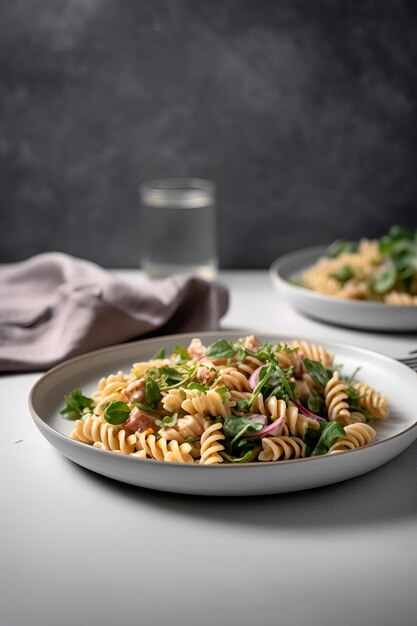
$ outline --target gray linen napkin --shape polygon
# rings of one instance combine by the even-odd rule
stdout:
[[[54,252],[37,255],[27,260],[0,268],[0,371],[28,371],[43,370],[66,359],[95,349],[149,336],[185,332],[194,332],[217,329],[220,317],[227,311],[228,293],[225,287],[188,275],[176,275],[163,280],[142,282],[134,287],[116,278],[96,264],[61,253]]]

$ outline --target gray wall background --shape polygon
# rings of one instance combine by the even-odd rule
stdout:
[[[16,261],[47,250],[62,250],[115,268],[138,265],[138,236],[137,185],[141,179],[170,175],[194,175],[212,178],[218,185],[220,263],[224,267],[264,267],[285,251],[342,237],[380,236],[393,222],[416,228],[417,62],[416,3],[411,0],[253,0],[170,0],[0,0],[0,262]]]

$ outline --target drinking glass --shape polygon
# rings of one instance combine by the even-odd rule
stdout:
[[[145,181],[141,183],[139,188],[140,204],[140,260],[141,266],[151,278],[162,278],[174,273],[190,273],[212,281],[216,277],[218,268],[216,230],[216,185],[211,181],[198,178],[165,178]]]

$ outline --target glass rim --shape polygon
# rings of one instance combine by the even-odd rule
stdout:
[[[139,184],[139,196],[142,203],[147,206],[151,206],[157,208],[171,208],[175,205],[176,208],[201,208],[210,206],[214,203],[216,195],[216,185],[212,180],[195,177],[164,177],[145,180]]]

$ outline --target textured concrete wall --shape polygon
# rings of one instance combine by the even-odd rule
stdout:
[[[284,251],[337,238],[381,235],[392,222],[417,227],[416,125],[417,113],[417,70],[416,3],[399,0],[255,0],[192,1],[188,0],[3,0],[0,6],[0,261],[14,261],[42,251],[58,249],[88,258],[108,266],[135,266],[138,262],[137,184],[143,178],[168,175],[199,175],[218,182],[220,262],[223,267],[265,267]]]

